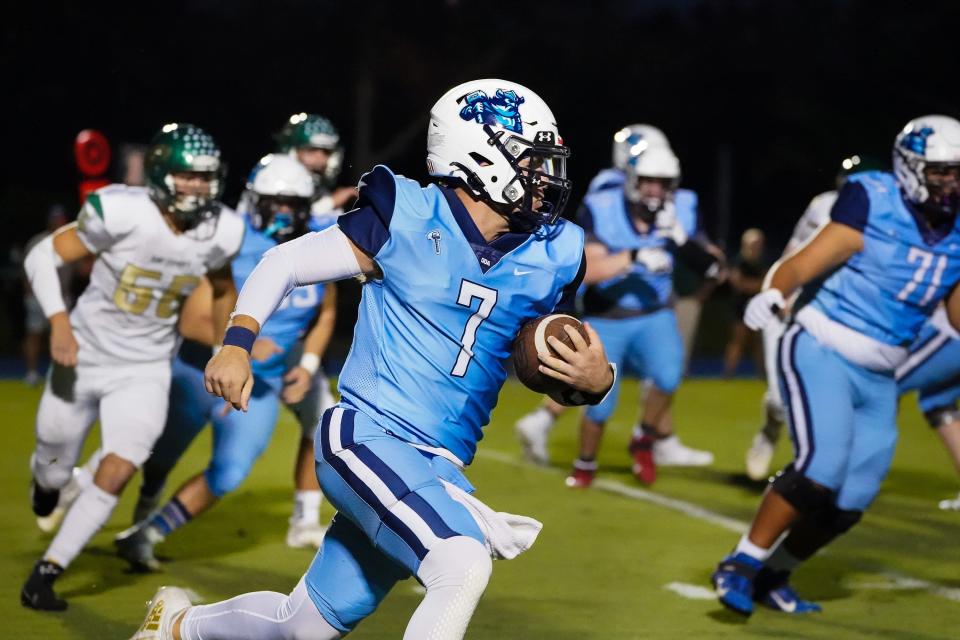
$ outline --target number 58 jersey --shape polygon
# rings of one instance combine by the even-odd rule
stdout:
[[[583,273],[583,230],[566,221],[528,233],[507,233],[487,243],[454,191],[433,184],[425,188],[379,165],[361,179],[359,208],[338,218],[340,229],[359,247],[375,258],[383,277],[365,283],[353,343],[339,381],[342,402],[365,413],[387,431],[410,443],[447,450],[465,464],[470,462],[506,375],[504,361],[522,324],[572,299]]]
[[[71,313],[71,324],[80,346],[78,361],[84,365],[106,365],[163,361],[171,358],[176,342],[176,329],[181,303],[194,289],[202,276],[227,264],[240,247],[244,231],[243,219],[224,206],[219,214],[184,233],[174,234],[145,188],[111,185],[91,194],[80,211],[77,230],[80,240],[97,255],[89,283]]]

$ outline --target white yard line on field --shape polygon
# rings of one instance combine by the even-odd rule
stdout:
[[[593,483],[592,488],[629,498],[650,503],[714,525],[737,534],[743,534],[749,529],[749,523],[729,517],[693,503],[669,497],[636,487],[628,486],[618,482],[598,477]],[[960,603],[960,588],[949,587],[929,581],[916,578],[882,567],[878,574],[889,582],[873,582],[851,583],[850,588],[869,589],[909,589],[922,590],[938,597]],[[560,475],[564,472],[558,468],[534,465],[519,458],[518,455],[490,449],[483,449],[477,452],[478,457],[513,466],[534,469],[555,475]],[[687,598],[698,599],[701,597],[688,594],[697,593],[688,589],[696,586],[683,583],[671,582],[664,587]],[[703,588],[713,596],[713,591]]]
[[[664,588],[685,598],[695,600],[716,600],[717,596],[714,590],[703,586],[679,582],[670,582],[664,586]]]

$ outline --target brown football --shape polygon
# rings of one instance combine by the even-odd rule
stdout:
[[[513,359],[515,371],[518,378],[524,385],[535,392],[547,394],[562,404],[573,404],[579,394],[567,385],[540,372],[538,352],[546,352],[556,356],[555,350],[546,342],[548,337],[553,336],[571,348],[575,348],[570,337],[564,329],[567,324],[576,328],[589,344],[589,338],[580,321],[571,316],[563,314],[553,314],[539,317],[524,324],[521,329],[513,345]]]

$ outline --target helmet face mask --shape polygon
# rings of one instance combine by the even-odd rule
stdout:
[[[933,225],[944,224],[954,219],[960,210],[960,122],[947,116],[930,115],[914,119],[908,123],[896,138],[893,149],[893,165],[895,177],[905,199],[917,207]]]
[[[186,123],[172,123],[164,126],[151,142],[145,158],[146,183],[151,196],[161,209],[170,216],[180,229],[188,230],[217,215],[220,207],[218,200],[223,192],[226,169],[220,158],[220,149],[212,137],[200,128]]]
[[[307,232],[311,216],[311,204],[314,194],[314,184],[312,175],[304,165],[288,155],[270,154],[261,159],[248,178],[245,198],[249,205],[248,215],[252,227],[278,243],[286,242]]]
[[[566,204],[572,187],[566,172],[566,161],[570,154],[569,148],[563,145],[552,113],[544,102],[529,89],[508,81],[492,79],[464,83],[448,91],[432,108],[427,141],[427,164],[429,173],[439,181],[462,189],[507,219],[515,230],[529,231],[544,224],[555,224]]]

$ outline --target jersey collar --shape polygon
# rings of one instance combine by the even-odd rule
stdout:
[[[523,244],[529,237],[531,233],[506,232],[488,243],[476,226],[463,204],[452,189],[438,185],[460,229],[474,253],[482,272],[485,273],[494,266],[508,253]]]

